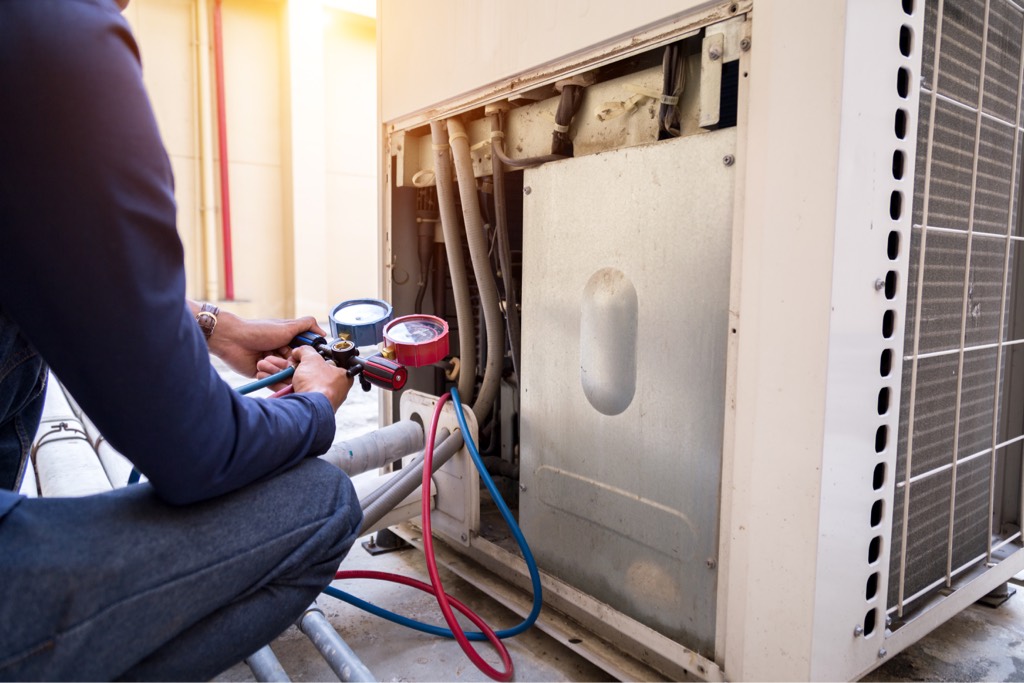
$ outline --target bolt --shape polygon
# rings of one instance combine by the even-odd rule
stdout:
[[[740,47],[742,51],[748,51],[751,46],[751,42],[749,38],[743,38],[740,42]]]
[[[521,484],[519,486],[520,491],[524,492],[528,489],[527,488],[525,485]]]
[[[735,162],[735,158],[733,154],[728,154],[723,157],[723,164],[728,167],[733,165]]]
[[[706,564],[709,569],[713,569],[715,568],[717,563],[714,557],[706,559]]]
[[[885,648],[881,648],[878,652],[878,657],[879,659],[883,658],[887,655],[887,651]]]
[[[876,290],[880,291],[884,288],[885,284],[885,282],[883,278],[877,278],[874,284]]]
[[[525,195],[527,195],[531,194],[532,190],[533,189],[529,186],[525,186],[523,190]]]
[[[862,626],[858,624],[859,625],[855,626],[854,633],[855,636],[859,636],[863,635],[864,631],[863,627]]]
[[[892,625],[892,618],[891,616],[887,616],[886,619],[886,626],[888,627]]]
[[[460,537],[463,543],[467,541],[467,536],[464,532]]]
[[[709,57],[711,61],[716,61],[721,58],[721,51],[717,48],[711,48],[709,51]]]

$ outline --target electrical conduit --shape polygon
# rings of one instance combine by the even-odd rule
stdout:
[[[361,661],[355,653],[340,636],[317,605],[313,603],[302,616],[297,624],[302,632],[308,637],[341,681],[348,682],[370,683],[378,680]]]
[[[252,672],[255,679],[261,683],[271,682],[280,683],[289,683],[290,679],[273,652],[269,645],[265,645],[259,650],[248,657],[244,660]]]

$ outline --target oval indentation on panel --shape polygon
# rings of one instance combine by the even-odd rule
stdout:
[[[584,394],[592,406],[601,413],[610,416],[622,413],[632,402],[636,386],[638,300],[635,287],[622,272],[612,268],[604,268],[593,274],[584,289],[581,306],[580,347],[581,381]]]

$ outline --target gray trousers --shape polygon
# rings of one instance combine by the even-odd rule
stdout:
[[[0,520],[0,680],[208,680],[274,639],[303,612],[329,582],[356,537],[363,514],[348,476],[315,457],[274,478],[207,502],[173,508],[157,498],[147,483],[84,498],[25,499]]]

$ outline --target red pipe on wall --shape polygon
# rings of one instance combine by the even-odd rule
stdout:
[[[230,193],[228,163],[223,47],[221,12],[221,0],[215,0],[213,12],[214,51],[216,76],[215,80],[218,124],[219,166],[221,205],[223,254],[224,268],[224,290],[225,300],[234,300],[233,269],[231,234]]]

